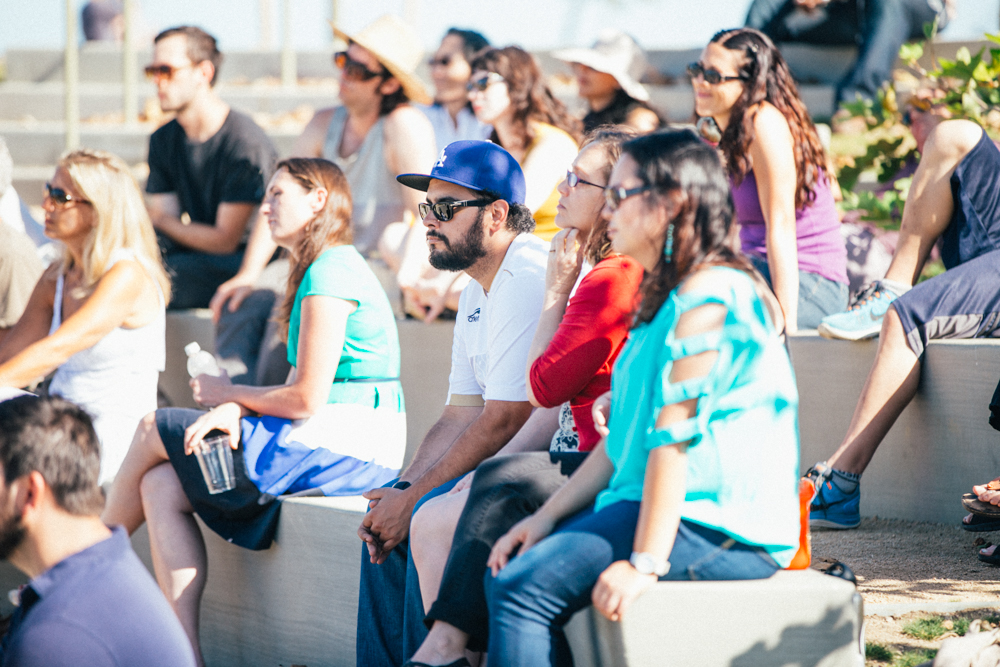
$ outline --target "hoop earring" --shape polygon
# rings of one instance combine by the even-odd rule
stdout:
[[[672,222],[668,226],[663,254],[666,262],[671,263],[673,252],[673,242],[674,226]]]

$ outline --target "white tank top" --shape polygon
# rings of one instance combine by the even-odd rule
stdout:
[[[91,416],[102,447],[100,482],[110,481],[117,472],[127,452],[137,425],[144,415],[156,409],[158,375],[165,367],[165,302],[160,291],[158,313],[150,323],[133,329],[117,327],[92,346],[75,354],[57,369],[49,388],[49,394],[60,396],[83,407]],[[60,274],[57,279],[50,335],[62,324],[62,306],[65,276]],[[136,260],[146,268],[143,259],[131,250],[120,250],[112,255],[109,268],[122,259]]]
[[[385,159],[384,134],[384,116],[379,119],[367,134],[358,150],[345,158],[338,155],[348,115],[346,108],[338,107],[331,118],[322,152],[324,158],[336,164],[343,171],[351,189],[353,205],[354,246],[367,258],[376,248],[378,241],[386,227],[393,222],[402,221],[405,207],[403,200],[403,186],[395,180],[396,174],[391,173]]]

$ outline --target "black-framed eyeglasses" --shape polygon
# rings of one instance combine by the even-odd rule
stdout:
[[[52,199],[54,203],[60,206],[64,206],[70,202],[74,202],[84,204],[91,204],[91,201],[71,195],[61,188],[54,188],[48,181],[45,185],[46,197]]]
[[[630,189],[622,187],[613,188],[609,187],[604,189],[605,199],[607,207],[612,211],[616,211],[624,200],[628,198],[645,192],[650,190],[651,186],[645,185]]]
[[[422,202],[418,204],[418,209],[421,219],[424,219],[433,212],[435,218],[441,222],[445,222],[449,221],[453,218],[456,209],[467,207],[485,207],[497,200],[483,198],[481,199],[457,201],[442,201],[435,203]]]
[[[599,188],[603,190],[606,186],[599,185],[579,178],[575,172],[568,170],[566,174],[566,182],[570,189],[574,188],[579,184],[584,184]]]
[[[386,77],[386,72],[374,72],[362,63],[351,58],[346,51],[338,52],[333,55],[333,62],[336,67],[340,69],[347,80],[358,81],[366,81],[376,77]]]
[[[686,70],[688,75],[692,80],[701,76],[705,82],[711,85],[716,85],[723,82],[737,80],[742,81],[746,81],[746,76],[742,75],[732,76],[727,76],[722,74],[717,70],[713,68],[706,68],[699,62],[693,62],[688,65]]]
[[[448,67],[455,56],[455,54],[447,54],[439,58],[433,58],[428,61],[428,65],[432,68],[436,67],[434,66]]]
[[[494,72],[490,72],[482,76],[477,79],[471,80],[467,83],[466,88],[468,93],[477,92],[484,92],[491,84],[504,81],[504,78],[499,74]]]

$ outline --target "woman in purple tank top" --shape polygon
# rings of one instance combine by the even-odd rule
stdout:
[[[816,131],[780,52],[762,32],[746,28],[717,32],[702,53],[699,61],[688,66],[695,95],[696,114],[713,119],[721,131],[720,148],[730,177],[743,250],[772,287],[784,313],[787,330],[793,332],[800,328],[815,328],[824,316],[843,311],[847,304],[846,251],[830,185],[825,173],[825,155]]]

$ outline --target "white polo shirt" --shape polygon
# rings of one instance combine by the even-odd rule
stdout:
[[[475,280],[471,281],[461,294],[454,333],[448,404],[461,406],[482,405],[484,400],[527,401],[526,376],[527,355],[538,324],[545,290],[545,277],[549,244],[530,234],[520,234],[512,242],[488,292]]]

